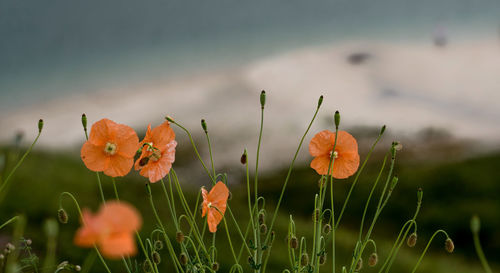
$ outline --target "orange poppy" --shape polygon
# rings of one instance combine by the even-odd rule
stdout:
[[[227,187],[223,182],[219,181],[211,190],[208,194],[206,190],[203,186],[202,191],[203,202],[202,207],[202,217],[207,216],[207,221],[210,232],[215,233],[217,230],[217,225],[219,224],[223,217],[226,209],[227,201],[229,195],[229,191]]]
[[[165,122],[151,130],[151,125],[148,125],[148,127],[145,138],[141,141],[142,149],[141,155],[135,163],[135,170],[140,170],[140,174],[145,177],[149,178],[150,182],[153,183],[157,182],[168,174],[175,159],[175,148],[177,144],[175,140],[175,133],[166,120]]]
[[[89,211],[85,209],[82,212],[83,216],[82,225],[75,234],[74,243],[81,247],[91,247],[97,245],[103,256],[112,259],[117,259],[126,256],[136,255],[137,250],[134,238],[134,234],[136,230],[140,229],[142,222],[139,212],[132,206],[126,203],[118,201],[110,201],[102,205],[98,213],[94,215]]]
[[[126,125],[118,124],[111,120],[107,119],[102,119],[92,125],[89,138],[84,144],[81,150],[81,158],[88,169],[98,172],[102,171],[107,175],[112,177],[125,176],[131,170],[133,163],[133,158],[139,146],[138,136],[132,128]]]
[[[329,168],[332,152],[335,159],[330,173],[334,178],[343,179],[353,175],[358,169],[360,158],[359,158],[357,141],[352,135],[344,131],[339,131],[338,134],[337,143],[334,152],[333,150],[335,142],[335,133],[328,130],[324,130],[316,134],[309,143],[309,151],[311,155],[315,157],[312,161],[310,165],[319,175],[326,175]]]

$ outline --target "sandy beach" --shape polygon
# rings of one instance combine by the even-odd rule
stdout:
[[[0,109],[0,142],[10,141],[16,131],[23,131],[28,140],[35,136],[38,117],[45,119],[45,127],[39,145],[53,149],[77,148],[84,140],[79,116],[86,112],[90,124],[103,116],[144,131],[148,123],[159,124],[165,115],[170,115],[197,134],[201,134],[200,119],[206,118],[220,164],[235,162],[244,148],[254,149],[257,137],[260,111],[258,95],[263,88],[267,91],[266,120],[264,139],[265,154],[263,163],[289,159],[314,111],[319,95],[325,95],[324,104],[312,132],[326,128],[328,117],[337,109],[341,110],[344,128],[356,126],[380,126],[385,123],[395,134],[410,135],[425,127],[444,128],[458,137],[478,140],[497,145],[500,134],[500,43],[495,39],[451,43],[442,49],[427,42],[403,42],[389,43],[370,41],[354,41],[299,49],[254,61],[238,68],[227,71],[214,70],[169,81],[159,79],[146,85],[124,86],[63,97],[43,103],[17,109]],[[347,59],[355,53],[363,57],[355,65]]]

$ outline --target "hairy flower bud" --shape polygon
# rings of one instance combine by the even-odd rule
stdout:
[[[323,227],[323,232],[326,236],[327,235],[330,233],[332,228],[330,224],[325,224]]]
[[[153,268],[150,262],[150,260],[149,262],[148,260],[144,262],[143,267],[143,271],[147,273],[149,273],[153,272]]]
[[[175,123],[175,122],[172,117],[168,116],[166,116],[165,119],[170,122]]]
[[[368,264],[370,267],[374,267],[378,262],[378,257],[377,253],[372,253],[369,258],[368,263]]]
[[[153,251],[151,255],[152,259],[152,261],[156,264],[160,264],[161,262],[161,258],[160,254],[156,251]]]
[[[81,117],[81,122],[85,132],[87,131],[87,117],[85,113],[83,113]]]
[[[62,208],[61,207],[58,211],[58,219],[60,223],[65,224],[68,222],[68,215],[64,209]]]
[[[215,263],[212,263],[211,267],[213,271],[218,271],[220,267],[218,262],[213,262]]]
[[[383,125],[380,131],[379,135],[383,135],[383,133],[384,133],[386,129],[386,125]]]
[[[154,249],[157,250],[162,250],[163,248],[163,242],[160,240],[156,240],[154,243]]]
[[[38,126],[39,132],[40,134],[43,128],[44,124],[44,123],[43,119],[39,119]]]
[[[260,212],[258,216],[259,225],[260,223],[261,225],[265,223],[265,214],[266,213]]]
[[[264,108],[266,101],[266,92],[263,90],[262,89],[260,96],[260,101],[262,109]]]
[[[293,235],[290,239],[289,243],[291,248],[293,249],[297,249],[298,247],[298,239],[294,236]]]
[[[327,253],[322,253],[319,257],[319,263],[320,265],[324,265],[325,264],[327,259],[326,254]]]
[[[179,260],[182,265],[186,265],[188,262],[188,255],[187,257],[186,253],[182,252],[179,256]]]
[[[177,231],[176,234],[176,240],[178,243],[182,243],[183,242],[185,238],[183,232],[181,231]]]
[[[265,224],[261,224],[260,227],[260,233],[262,234],[266,234],[268,229],[267,230],[267,225]]]
[[[454,245],[453,241],[449,238],[447,238],[445,242],[445,248],[447,252],[452,253],[454,250]]]
[[[240,160],[241,164],[245,165],[247,162],[247,152],[245,148],[243,155],[242,153],[242,155]]]
[[[357,263],[355,270],[356,272],[360,271],[363,267],[363,259],[360,257]]]
[[[320,107],[322,103],[324,98],[322,94],[319,98],[317,107],[319,108]]]
[[[301,256],[300,261],[301,266],[305,266],[309,264],[309,258],[308,254],[304,252]]]
[[[203,119],[201,119],[201,124],[202,128],[206,134],[208,132],[207,129],[207,125],[205,120]]]
[[[408,237],[407,241],[407,245],[410,247],[414,247],[416,245],[417,241],[417,234],[418,233],[414,232]]]
[[[338,110],[337,110],[334,115],[334,120],[336,129],[338,129],[340,122],[340,114]]]

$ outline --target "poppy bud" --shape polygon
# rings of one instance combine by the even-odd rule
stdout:
[[[242,155],[240,160],[241,164],[245,165],[247,162],[247,152],[245,148],[243,155],[242,153]]]
[[[414,232],[408,237],[407,241],[407,245],[410,247],[414,247],[416,245],[417,241],[417,234],[418,233]]]
[[[363,259],[360,257],[356,266],[355,270],[356,272],[359,271],[363,268]]]
[[[154,249],[157,250],[162,250],[163,248],[163,242],[160,240],[156,240],[154,243]]]
[[[298,247],[298,239],[294,236],[293,235],[290,239],[290,242],[289,243],[291,248],[293,249],[297,249]]]
[[[183,252],[182,252],[179,257],[179,260],[182,265],[186,265],[188,261],[188,256]]]
[[[325,224],[323,227],[323,233],[326,235],[328,235],[330,232],[332,228],[330,224]]]
[[[369,258],[368,263],[368,264],[370,267],[374,267],[378,262],[378,257],[377,253],[372,253]]]
[[[379,135],[381,135],[385,132],[386,128],[386,125],[383,125],[380,131]]]
[[[422,188],[418,188],[417,195],[417,202],[420,204],[422,200],[423,196],[423,190]]]
[[[263,224],[260,225],[260,230],[261,234],[266,234],[267,232],[267,225]]]
[[[445,248],[447,252],[452,253],[454,250],[454,245],[453,241],[449,238],[447,238],[445,242]]]
[[[220,267],[218,262],[213,262],[215,263],[212,263],[211,267],[213,271],[218,271]]]
[[[170,122],[175,123],[175,122],[172,117],[168,116],[166,116],[165,119]]]
[[[207,125],[204,119],[202,119],[201,122],[202,129],[203,129],[205,133],[209,132],[207,130]]]
[[[58,211],[58,219],[60,223],[65,224],[68,222],[68,216],[66,212],[63,208],[60,208]]]
[[[43,128],[44,124],[44,123],[43,119],[39,119],[38,126],[39,132],[40,134]]]
[[[262,212],[260,212],[258,216],[259,224],[262,224],[260,225],[264,224],[265,220],[265,214]]]
[[[85,132],[87,131],[87,118],[85,113],[83,113],[81,117],[81,122]]]
[[[318,109],[321,105],[323,101],[323,96],[322,94],[319,98],[318,103],[318,107],[317,105]]]
[[[309,264],[309,257],[307,253],[303,253],[301,256],[300,262],[301,266],[305,266]]]
[[[75,271],[80,272],[81,270],[81,266],[79,265],[75,265]]]
[[[338,110],[337,110],[334,115],[335,128],[338,129],[340,122],[340,114]]]
[[[153,268],[149,261],[145,261],[143,265],[143,271],[147,273],[149,273],[153,272]]]
[[[474,233],[478,233],[480,229],[480,218],[476,215],[475,215],[471,218],[470,227],[472,232]]]
[[[161,256],[160,255],[157,251],[153,251],[151,255],[152,259],[152,261],[156,264],[160,264],[161,260]]]
[[[325,253],[322,253],[319,257],[319,263],[320,265],[324,265],[326,262],[326,260],[327,258]]]
[[[263,90],[262,89],[260,96],[260,101],[262,109],[263,109],[266,101],[266,92]]]
[[[144,166],[149,162],[149,157],[145,157],[141,158],[139,162],[139,166],[143,167]]]
[[[183,242],[185,238],[183,232],[181,231],[177,231],[176,234],[176,240],[178,243],[182,243]]]

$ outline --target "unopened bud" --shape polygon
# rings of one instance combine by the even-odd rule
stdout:
[[[372,253],[369,258],[368,263],[368,264],[370,267],[374,267],[378,262],[378,257],[377,253]]]
[[[64,209],[62,208],[61,207],[58,211],[58,219],[60,223],[65,224],[68,222],[68,215]]]
[[[321,105],[323,101],[323,96],[322,94],[319,98],[317,107],[319,108]]]
[[[445,242],[445,248],[447,252],[452,253],[454,250],[454,245],[453,241],[449,238],[447,238]]]
[[[81,122],[85,132],[86,130],[87,132],[87,117],[85,113],[83,113],[81,117]]]
[[[202,129],[203,129],[205,133],[209,132],[207,130],[207,125],[204,119],[202,119],[201,122]]]
[[[147,273],[149,273],[153,272],[153,268],[151,262],[150,264],[150,260],[149,262],[148,260],[144,262],[143,267],[143,271]]]
[[[156,240],[154,243],[154,249],[157,250],[162,250],[163,248],[163,242],[160,240]]]
[[[383,135],[386,129],[386,125],[383,125],[380,131],[379,135]]]
[[[323,233],[326,235],[328,235],[330,232],[332,228],[330,224],[325,224],[323,227]]]
[[[325,264],[327,259],[326,254],[327,253],[322,253],[319,257],[319,263],[320,265],[324,265]]]
[[[185,237],[182,231],[177,231],[176,234],[176,240],[178,243],[182,243],[184,241]]]
[[[265,220],[265,213],[261,212],[260,212],[258,216],[259,225],[260,223],[261,225],[264,224]]]
[[[263,90],[262,90],[260,95],[260,99],[261,107],[264,108],[266,100],[266,92]]]
[[[152,259],[152,261],[156,264],[160,264],[161,262],[161,258],[160,254],[156,251],[153,251],[151,255]]]
[[[305,266],[309,264],[309,257],[307,253],[303,253],[301,256],[300,261],[301,266]]]
[[[423,196],[423,190],[422,188],[418,188],[417,195],[417,202],[420,203],[422,202]]]
[[[338,110],[337,110],[334,115],[334,120],[336,129],[338,129],[340,122],[340,114]]]
[[[478,233],[480,229],[481,224],[480,223],[480,218],[476,215],[475,215],[471,218],[470,225],[471,231],[474,233]]]
[[[408,238],[407,241],[407,245],[410,247],[414,247],[416,245],[417,241],[417,233],[413,232]]]
[[[220,267],[218,262],[213,262],[215,263],[212,263],[211,267],[213,271],[218,271]]]
[[[186,265],[188,262],[188,257],[184,252],[180,254],[179,259],[179,260],[182,265]]]
[[[390,148],[391,152],[391,155],[392,159],[395,159],[396,155],[396,150],[397,152],[396,147],[396,142],[392,142],[391,149]]]
[[[175,123],[175,122],[172,117],[168,116],[166,116],[165,119],[170,122]]]
[[[41,133],[42,129],[43,129],[44,123],[43,119],[39,119],[38,124],[39,133]]]
[[[247,162],[247,152],[245,148],[243,155],[242,153],[242,155],[240,159],[241,164],[245,165]]]
[[[266,234],[267,232],[267,225],[265,224],[261,224],[260,227],[260,233],[262,234]]]
[[[360,257],[356,266],[355,270],[356,272],[360,271],[363,267],[363,259]]]
[[[293,235],[290,239],[290,242],[289,243],[291,248],[293,249],[297,249],[298,247],[298,239],[294,236]]]

